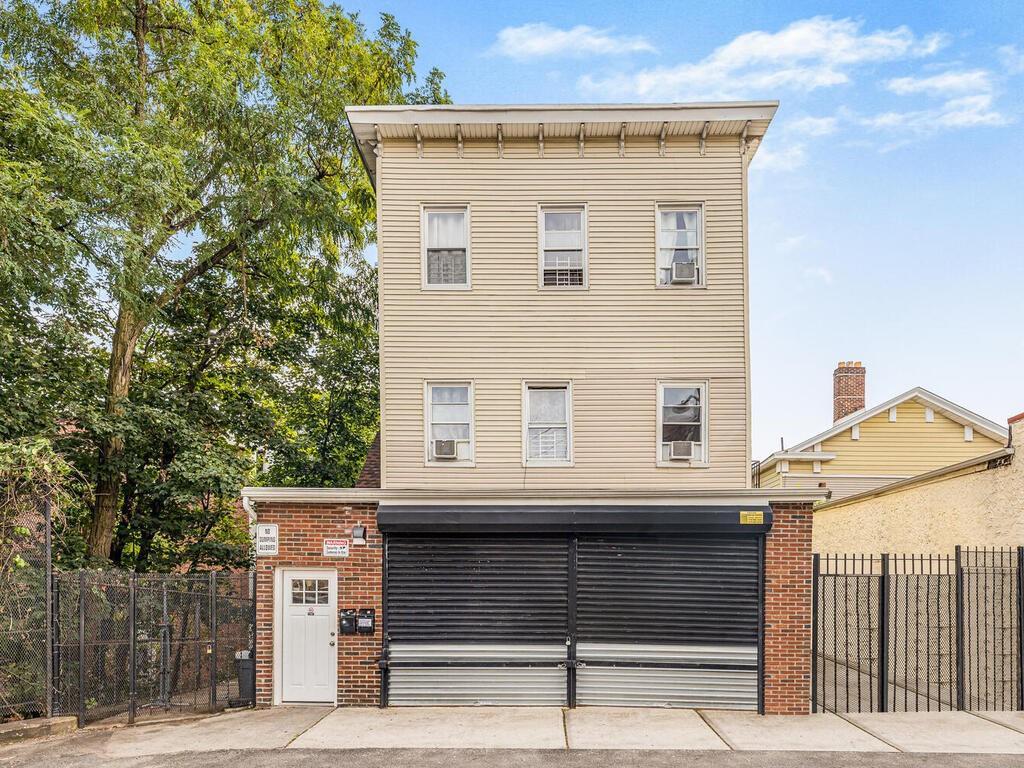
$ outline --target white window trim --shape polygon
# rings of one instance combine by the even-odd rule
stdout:
[[[475,433],[475,382],[471,380],[432,380],[424,380],[423,391],[423,407],[424,427],[423,431],[424,461],[424,466],[431,467],[475,467],[476,448]],[[431,404],[430,391],[432,386],[468,386],[468,398],[470,422],[470,460],[440,460],[432,459],[430,447],[431,435]]]
[[[860,439],[860,424],[856,424],[851,427],[851,440],[856,441]]]
[[[672,468],[706,468],[710,466],[709,403],[708,395],[709,391],[709,380],[695,380],[659,379],[656,383],[656,415],[655,454],[657,467]],[[700,461],[663,461],[661,452],[662,438],[663,391],[665,387],[680,387],[701,388],[701,433],[704,459]]]
[[[471,207],[469,203],[422,203],[420,208],[421,260],[421,290],[428,291],[467,291],[472,289],[471,226]],[[433,211],[462,211],[465,215],[466,245],[466,284],[427,284],[427,239],[428,235],[427,214]]]
[[[897,422],[897,417],[898,411],[896,406],[894,406],[889,408],[888,414],[888,418],[889,422],[893,423]]]
[[[580,291],[589,289],[589,212],[587,203],[539,203],[537,207],[537,244],[538,252],[537,267],[538,289],[544,291]],[[583,269],[583,286],[545,286],[543,281],[544,265],[544,220],[543,216],[545,211],[582,211],[582,247]]]
[[[934,423],[934,410],[930,407],[926,407],[924,413],[924,419],[926,423]]]
[[[521,455],[523,467],[574,467],[573,403],[573,383],[571,379],[549,380],[540,380],[528,379],[521,382],[521,420],[522,424],[521,433]],[[528,390],[533,387],[562,387],[566,388],[567,406],[567,459],[563,460],[543,459],[531,459],[528,455],[529,429],[529,405]]]
[[[655,234],[654,261],[654,279],[655,287],[659,289],[690,290],[707,289],[706,259],[705,214],[706,205],[704,201],[659,201],[654,204],[654,230]],[[698,267],[699,281],[693,285],[679,284],[660,284],[659,279],[660,223],[660,213],[663,209],[668,210],[685,210],[692,209],[697,211],[699,219],[698,230]]]
[[[970,425],[964,425],[964,441],[969,442],[973,442],[974,436],[974,428]]]

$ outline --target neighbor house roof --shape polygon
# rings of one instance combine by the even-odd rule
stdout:
[[[374,151],[379,141],[390,139],[436,140],[509,139],[580,138],[609,137],[648,137],[655,141],[666,136],[715,136],[732,135],[760,140],[779,106],[777,101],[678,104],[560,104],[538,105],[409,105],[353,106],[346,108],[346,114],[371,181],[376,185]]]
[[[943,480],[954,476],[958,476],[966,470],[985,465],[982,469],[988,469],[1002,465],[1003,459],[1012,460],[1016,450],[1011,447],[1003,447],[994,451],[957,463],[926,472],[885,485],[838,499],[824,502],[815,507],[815,511],[842,506],[867,499],[892,493],[913,486]]]
[[[970,426],[976,431],[995,440],[1006,440],[1008,436],[1007,429],[994,422],[921,387],[916,387],[873,407],[859,410],[837,421],[828,429],[798,444],[784,450],[773,453],[761,463],[761,471],[768,469],[780,460],[803,460],[808,461],[825,458],[824,454],[819,455],[806,450],[837,434],[909,400],[915,400],[930,407],[954,421],[961,424]]]

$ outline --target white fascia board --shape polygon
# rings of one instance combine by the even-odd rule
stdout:
[[[685,104],[559,104],[540,105],[532,104],[514,105],[375,105],[347,107],[345,111],[352,126],[361,125],[455,124],[620,122],[645,121],[717,121],[772,120],[778,107],[778,101],[760,101],[756,102],[712,102]]]
[[[851,427],[912,399],[918,400],[961,424],[973,426],[976,431],[993,439],[1005,441],[1008,437],[1008,430],[993,422],[921,387],[916,387],[878,405],[855,412],[838,421],[830,428],[788,449],[785,453],[796,453],[801,452]],[[762,470],[769,468],[777,461],[776,454],[772,455],[762,463]]]

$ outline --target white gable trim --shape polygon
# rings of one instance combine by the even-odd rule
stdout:
[[[916,387],[878,405],[855,412],[836,422],[831,428],[787,449],[786,454],[802,452],[854,426],[910,400],[916,400],[962,425],[972,427],[973,431],[1004,443],[1008,438],[1008,430],[996,423],[989,420],[921,387]],[[774,465],[782,452],[775,452],[760,465],[762,471]]]

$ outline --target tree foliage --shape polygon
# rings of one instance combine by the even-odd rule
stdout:
[[[256,479],[283,484],[341,485],[352,483],[376,427],[375,277],[359,254],[374,235],[374,197],[343,114],[349,104],[448,101],[440,72],[415,78],[416,43],[389,14],[371,36],[357,16],[314,0],[65,0],[47,3],[7,0],[0,10],[0,282],[8,302],[0,310],[0,440],[46,434],[92,483],[86,532],[88,555],[142,568],[239,561],[244,555],[244,529],[232,504],[240,484]]]

